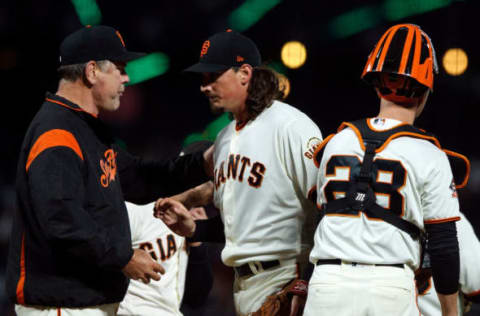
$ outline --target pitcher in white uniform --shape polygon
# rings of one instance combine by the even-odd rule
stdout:
[[[459,258],[455,222],[460,219],[458,202],[455,185],[447,156],[440,148],[437,139],[412,125],[415,119],[421,114],[428,96],[433,88],[433,76],[437,68],[435,54],[430,38],[417,25],[400,24],[392,27],[384,34],[369,56],[362,78],[373,85],[380,99],[380,110],[377,117],[344,124],[339,132],[319,146],[315,154],[319,170],[317,190],[319,207],[324,215],[315,233],[315,245],[309,258],[316,266],[309,284],[309,292],[304,315],[372,315],[418,315],[414,274],[420,263],[421,235],[425,230],[428,234],[428,246],[436,288],[442,307],[443,315],[455,315],[459,272]]]
[[[215,142],[214,165],[214,204],[220,211],[221,218],[205,221],[199,221],[184,232],[195,240],[225,240],[225,247],[222,252],[222,261],[235,269],[234,299],[237,315],[246,315],[257,312],[269,296],[278,292],[288,285],[292,285],[291,294],[305,294],[305,282],[297,281],[297,262],[302,246],[302,228],[306,214],[316,214],[314,199],[317,172],[312,158],[313,152],[322,139],[321,131],[308,116],[288,104],[275,100],[281,96],[276,75],[269,69],[260,66],[261,60],[257,47],[251,40],[238,33],[229,30],[211,36],[203,45],[199,62],[186,70],[203,74],[203,82],[200,89],[209,99],[212,106],[232,113],[234,120],[219,133]],[[282,305],[278,315],[295,315],[300,313],[299,299],[296,295],[290,303]],[[170,206],[176,211],[182,213],[182,206],[166,198],[159,205],[163,207]]]

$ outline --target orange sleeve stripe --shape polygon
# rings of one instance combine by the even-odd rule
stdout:
[[[26,171],[28,172],[30,166],[37,156],[45,150],[52,147],[67,147],[71,149],[83,160],[83,155],[79,145],[73,134],[65,130],[59,129],[53,129],[42,134],[36,141],[32,147],[28,156],[26,167]]]
[[[456,221],[460,220],[460,217],[456,216],[458,217],[453,217],[440,219],[436,219],[424,221],[424,224],[435,224],[447,222]]]
[[[478,290],[476,291],[471,293],[465,294],[467,297],[476,296],[480,294],[480,290]]]
[[[21,250],[20,267],[20,277],[18,282],[17,285],[16,295],[17,299],[17,303],[20,304],[24,305],[25,304],[24,293],[24,287],[26,274],[25,267],[25,233],[23,233],[22,238]]]
[[[447,155],[459,158],[463,160],[465,162],[466,166],[466,174],[462,183],[455,186],[458,189],[464,188],[467,184],[469,179],[470,173],[470,163],[469,159],[465,156],[461,154],[448,150],[444,149],[444,151]]]

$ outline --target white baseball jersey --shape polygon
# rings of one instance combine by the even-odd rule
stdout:
[[[457,231],[457,235],[459,243],[460,261],[460,292],[467,295],[480,295],[480,243],[470,223],[464,215],[460,214],[461,220],[456,223]],[[423,316],[441,316],[441,305],[435,290],[432,277],[430,277],[428,287],[419,293],[418,300],[418,306]],[[459,315],[463,315],[462,306],[463,308],[463,295],[460,294],[458,303],[459,309]]]
[[[214,177],[215,181],[214,200],[215,206],[219,209],[225,228],[226,245],[222,252],[222,261],[229,266],[238,266],[247,262],[294,258],[300,253],[301,233],[305,209],[314,209],[314,204],[306,199],[315,189],[317,171],[312,159],[314,150],[321,140],[322,136],[316,124],[302,112],[285,103],[275,101],[272,106],[264,110],[258,117],[241,127],[237,126],[235,121],[226,126],[218,135],[215,143],[214,164],[215,162]]]
[[[162,221],[153,217],[153,213],[154,203],[143,205],[137,205],[126,202],[130,222],[133,248],[141,248],[151,254],[154,259],[164,267],[166,273],[162,275],[160,281],[151,280],[149,284],[145,284],[139,280],[131,280],[126,296],[120,305],[118,315],[183,315],[179,310],[184,291],[185,279],[188,258],[186,250],[185,238],[177,235],[170,230]]]
[[[451,169],[446,154],[429,141],[410,137],[400,137],[392,140],[383,151],[376,154],[372,170],[376,171],[376,180],[373,185],[378,204],[396,213],[404,219],[423,229],[425,223],[437,223],[459,219],[459,206]],[[379,219],[368,218],[362,211],[352,215],[340,214],[327,214],[321,221],[315,233],[315,243],[309,259],[314,263],[319,259],[333,259],[337,258],[348,261],[374,264],[405,263],[415,269],[419,266],[420,245],[407,234],[394,226]],[[355,132],[350,128],[345,128],[331,139],[326,146],[320,163],[317,190],[317,201],[320,205],[331,199],[337,199],[345,196],[345,185],[351,176],[359,172],[364,153]],[[402,123],[392,119],[368,118],[368,124],[371,129],[380,131],[394,128]]]

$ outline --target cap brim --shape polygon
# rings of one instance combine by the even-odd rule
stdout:
[[[117,58],[116,58],[112,61],[127,62],[143,57],[147,55],[146,53],[134,52],[128,52],[128,51],[126,52]]]
[[[195,64],[190,67],[185,69],[184,72],[204,73],[213,72],[218,72],[226,70],[230,68],[231,68],[231,66],[216,64],[210,64],[204,63],[198,62],[200,63]]]

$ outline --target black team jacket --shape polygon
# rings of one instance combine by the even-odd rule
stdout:
[[[128,216],[124,200],[140,203],[147,203],[159,197],[171,195],[208,180],[203,168],[204,159],[201,153],[195,153],[164,162],[147,162],[131,155],[114,144],[111,136],[100,120],[83,110],[77,105],[57,95],[47,94],[46,100],[32,122],[25,136],[19,159],[16,188],[18,208],[14,218],[7,264],[6,288],[9,298],[16,304],[49,306],[54,307],[83,307],[120,302],[125,295],[129,281],[120,270],[129,262],[133,254]]]

